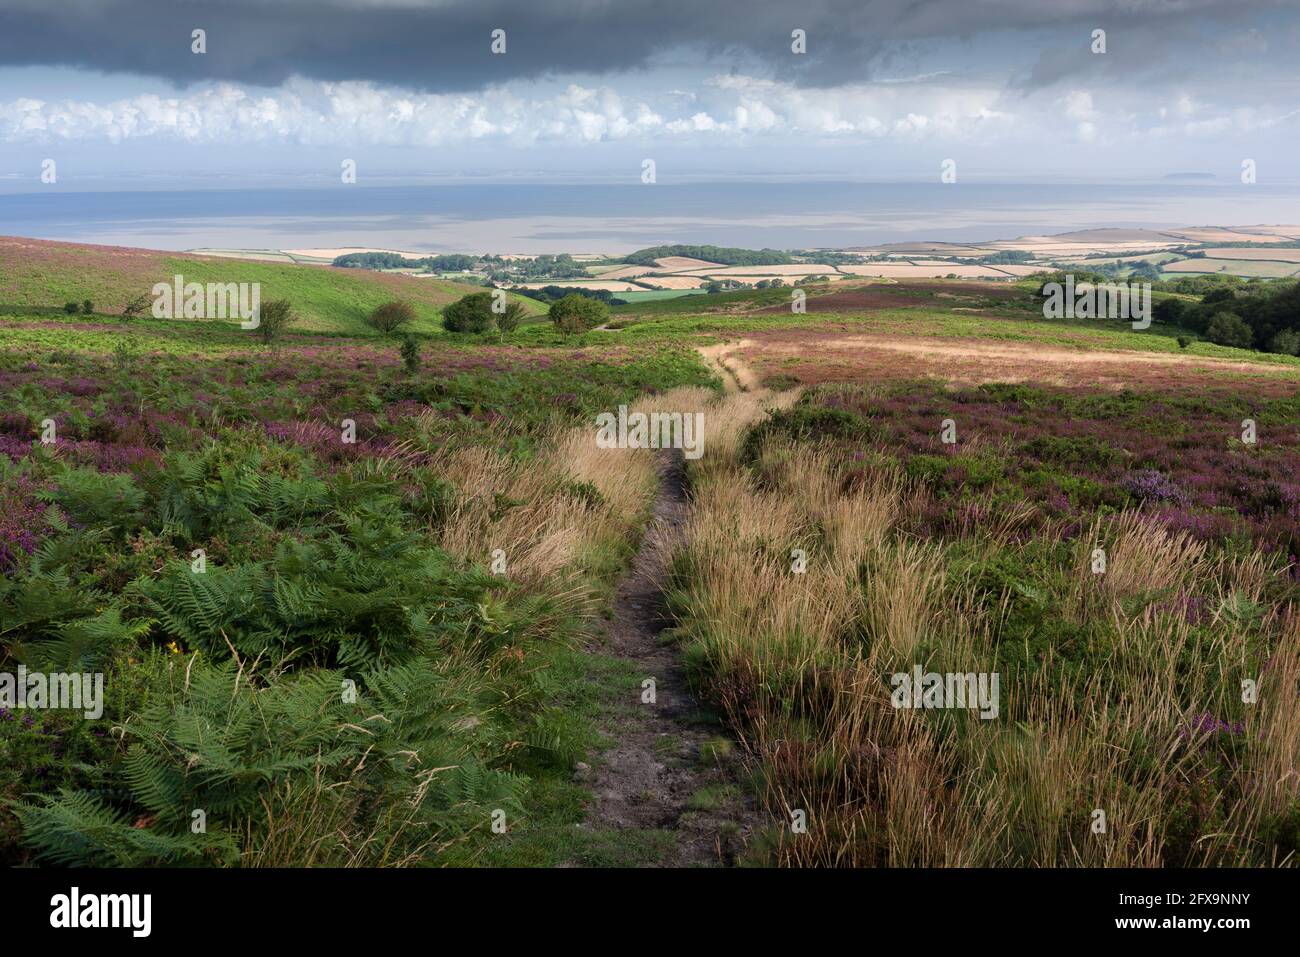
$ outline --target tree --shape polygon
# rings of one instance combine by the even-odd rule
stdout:
[[[1205,335],[1211,341],[1221,345],[1243,348],[1250,348],[1253,343],[1253,333],[1249,326],[1235,313],[1225,310],[1215,314],[1206,328]]]
[[[526,315],[525,307],[518,301],[507,302],[504,312],[495,315],[496,322],[501,333],[508,334],[514,331],[521,323]]]
[[[392,301],[381,305],[374,310],[366,320],[370,326],[386,334],[391,334],[403,326],[413,321],[416,317],[415,310],[410,303],[402,301]]]
[[[403,338],[400,353],[407,373],[414,374],[418,369],[421,361],[419,344],[413,335],[407,333]]]
[[[1290,355],[1300,355],[1300,331],[1292,329],[1281,330],[1273,336],[1269,343],[1269,352]]]
[[[143,294],[133,298],[123,307],[122,316],[128,318],[133,318],[139,316],[149,308],[151,300],[149,296]]]
[[[607,321],[609,309],[605,304],[597,300],[574,294],[570,294],[558,300],[550,306],[549,317],[558,330],[566,334],[582,333],[596,327]]]
[[[1173,297],[1160,300],[1153,306],[1152,317],[1154,321],[1171,325],[1179,325],[1186,312],[1186,305],[1183,300]]]
[[[284,330],[298,319],[292,308],[290,301],[286,299],[277,299],[262,303],[259,310],[258,323],[255,330],[264,343],[268,345],[279,339]]]
[[[88,315],[94,313],[94,304],[92,300],[87,299],[82,302],[82,311]]]
[[[442,324],[447,331],[465,333],[481,333],[490,331],[497,326],[497,318],[492,311],[493,292],[482,292],[468,295],[445,307],[442,316]]]

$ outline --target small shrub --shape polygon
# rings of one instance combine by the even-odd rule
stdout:
[[[414,308],[410,303],[403,301],[392,301],[381,305],[374,310],[366,320],[368,325],[386,334],[390,334],[415,320],[416,316]]]
[[[88,315],[94,313],[94,302],[88,299],[83,301],[82,308],[83,313]]]
[[[263,342],[268,345],[279,339],[285,329],[298,319],[292,308],[290,301],[286,299],[277,299],[262,303],[260,307],[259,323],[255,330]]]
[[[496,322],[499,329],[504,335],[512,332],[519,326],[526,315],[526,311],[523,305],[515,300],[507,304],[504,312],[496,315]]]
[[[442,319],[444,328],[449,332],[472,333],[481,333],[490,331],[498,325],[491,308],[493,294],[489,292],[469,294],[444,308]]]
[[[1177,339],[1178,344],[1181,349],[1186,349],[1192,344],[1192,339],[1186,336],[1178,336]]]
[[[150,297],[142,294],[131,299],[127,303],[123,308],[122,313],[122,317],[133,318],[141,315],[150,307],[151,301]]]
[[[76,314],[79,310],[79,305],[75,302],[66,302],[63,307],[66,314]]]
[[[139,347],[132,339],[122,338],[115,345],[112,352],[114,369],[120,373],[126,375],[134,371],[136,361],[139,356]]]
[[[420,367],[420,346],[414,336],[407,334],[403,339],[400,352],[407,373],[414,374]]]
[[[573,334],[588,331],[602,324],[608,317],[609,311],[607,306],[599,301],[575,294],[570,294],[552,304],[549,311],[549,317],[559,331],[566,334]]]

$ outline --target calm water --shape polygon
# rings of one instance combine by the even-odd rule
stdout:
[[[1105,226],[1161,228],[1183,225],[1235,225],[1300,222],[1300,188],[1227,184],[1062,185],[729,182],[680,185],[461,185],[271,189],[76,192],[50,187],[40,192],[0,194],[0,234],[169,249],[202,247],[263,248],[374,246],[433,251],[516,252],[621,252],[666,242],[788,248],[855,245],[916,239],[973,241]]]

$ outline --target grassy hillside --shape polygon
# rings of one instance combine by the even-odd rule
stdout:
[[[0,314],[28,314],[56,310],[66,302],[92,300],[98,313],[117,314],[132,297],[149,294],[155,282],[170,282],[178,273],[188,282],[261,283],[261,299],[290,298],[305,330],[365,335],[371,332],[363,320],[374,307],[397,298],[412,302],[419,316],[413,330],[429,332],[437,329],[442,306],[482,288],[462,283],[375,272],[192,255],[130,248],[65,243],[0,236]],[[530,298],[514,296],[534,315],[543,314],[545,307]]]

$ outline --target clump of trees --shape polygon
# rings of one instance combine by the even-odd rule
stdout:
[[[790,254],[772,249],[755,250],[731,247],[720,247],[709,245],[663,245],[639,250],[624,257],[624,262],[636,265],[654,265],[657,259],[671,257],[687,257],[725,265],[774,265],[791,264],[794,260]]]
[[[1253,331],[1236,313],[1224,310],[1213,315],[1205,330],[1205,337],[1214,343],[1241,348],[1250,348],[1254,341]]]
[[[480,262],[480,257],[461,254],[452,254],[413,258],[406,257],[399,253],[387,252],[346,253],[335,258],[332,263],[335,267],[379,270],[384,269],[414,269],[423,268],[431,271],[442,272],[467,271],[472,269]]]
[[[619,298],[613,293],[608,290],[574,286],[549,285],[539,289],[517,288],[514,292],[545,302],[551,302],[556,301],[566,296],[575,294],[599,300],[609,306],[625,304],[625,300]]]
[[[549,278],[554,279],[589,278],[589,274],[585,266],[572,258],[570,254],[548,255],[543,254],[529,259],[497,260],[485,258],[484,262],[489,268],[489,274],[494,280],[503,282]]]
[[[442,319],[443,327],[450,332],[481,334],[496,331],[505,334],[512,332],[521,324],[527,313],[524,306],[519,301],[507,301],[500,312],[493,310],[498,294],[493,292],[481,292],[465,296],[444,308]]]
[[[1199,303],[1168,299],[1160,303],[1155,312],[1156,319],[1177,324],[1201,334],[1205,339],[1218,344],[1292,355],[1300,354],[1300,283],[1286,282],[1219,286],[1204,294]]]
[[[552,303],[549,312],[549,318],[559,331],[566,334],[574,334],[588,331],[606,322],[609,314],[608,306],[598,300],[572,293]]]
[[[491,309],[493,298],[490,292],[469,294],[443,308],[442,325],[447,331],[461,333],[482,333],[490,331],[495,325],[495,318]]]

